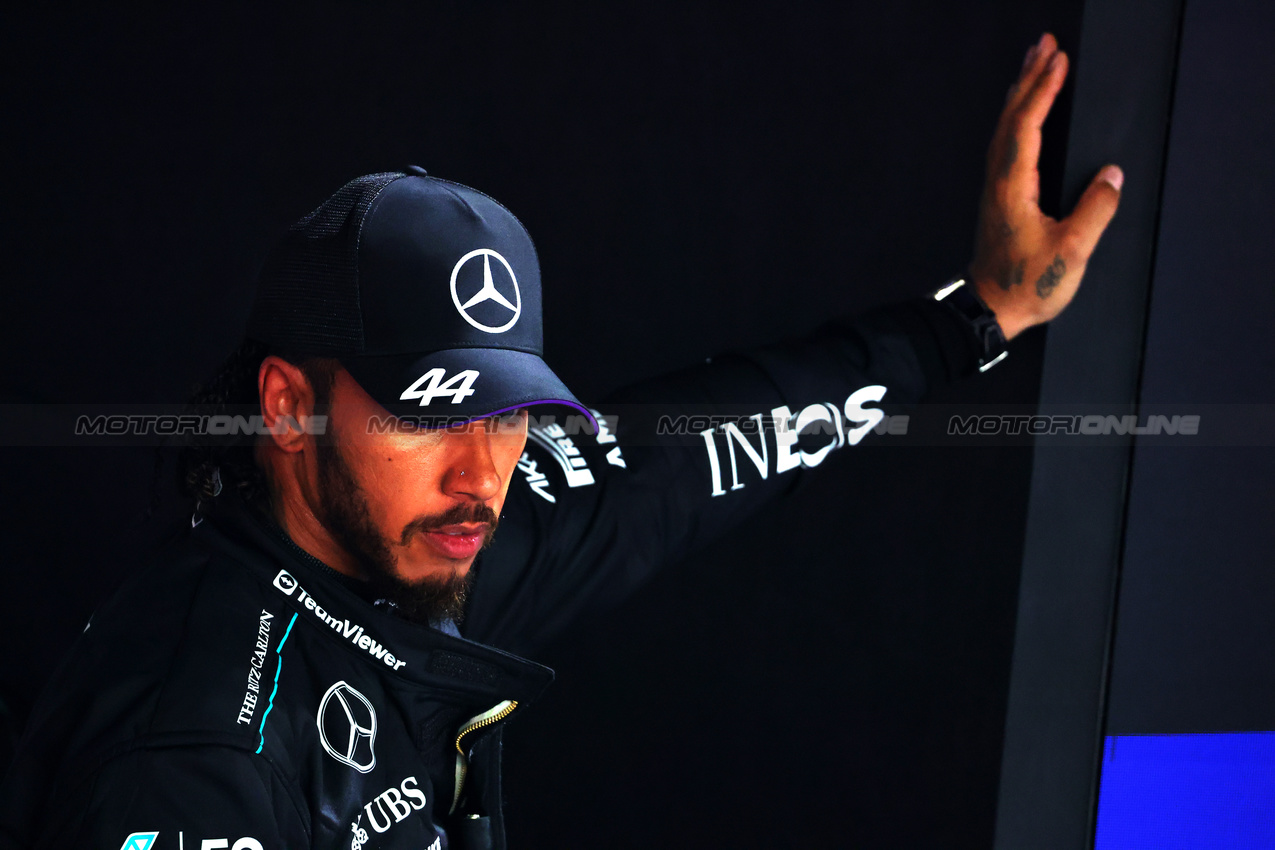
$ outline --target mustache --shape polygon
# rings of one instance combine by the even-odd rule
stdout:
[[[406,546],[412,536],[418,533],[427,533],[449,525],[472,523],[483,523],[489,526],[485,537],[488,542],[494,533],[500,518],[490,506],[480,503],[459,503],[440,513],[419,517],[408,524],[404,529],[400,538],[400,545]]]

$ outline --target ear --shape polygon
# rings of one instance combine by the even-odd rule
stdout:
[[[308,440],[305,431],[306,420],[314,413],[315,397],[312,387],[302,371],[297,366],[272,354],[264,358],[259,369],[258,386],[263,421],[275,446],[281,450],[290,453],[300,452]]]

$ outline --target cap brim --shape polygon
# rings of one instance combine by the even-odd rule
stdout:
[[[423,355],[389,355],[340,358],[342,365],[370,396],[395,416],[412,421],[418,427],[437,428],[452,427],[523,408],[546,406],[557,406],[568,416],[583,416],[594,434],[598,426],[593,415],[566,387],[540,356],[518,350],[485,348],[460,348],[438,351]]]

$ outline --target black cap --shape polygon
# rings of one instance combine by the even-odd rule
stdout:
[[[404,172],[372,174],[351,181],[291,229],[272,252],[262,272],[247,336],[296,355],[337,358],[369,395],[394,414],[447,425],[479,419],[523,407],[552,404],[576,409],[596,428],[592,416],[542,360],[541,283],[537,255],[529,234],[515,216],[492,198],[466,186],[432,177],[415,165]]]

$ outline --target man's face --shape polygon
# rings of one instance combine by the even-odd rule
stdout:
[[[388,415],[343,369],[338,371],[332,388],[327,439],[320,439],[317,448],[319,521],[354,560],[379,594],[394,603],[405,617],[420,622],[460,617],[469,571],[478,552],[491,539],[517,462],[525,447],[528,426],[525,411],[446,430],[382,429],[369,427],[369,422],[389,422]]]

